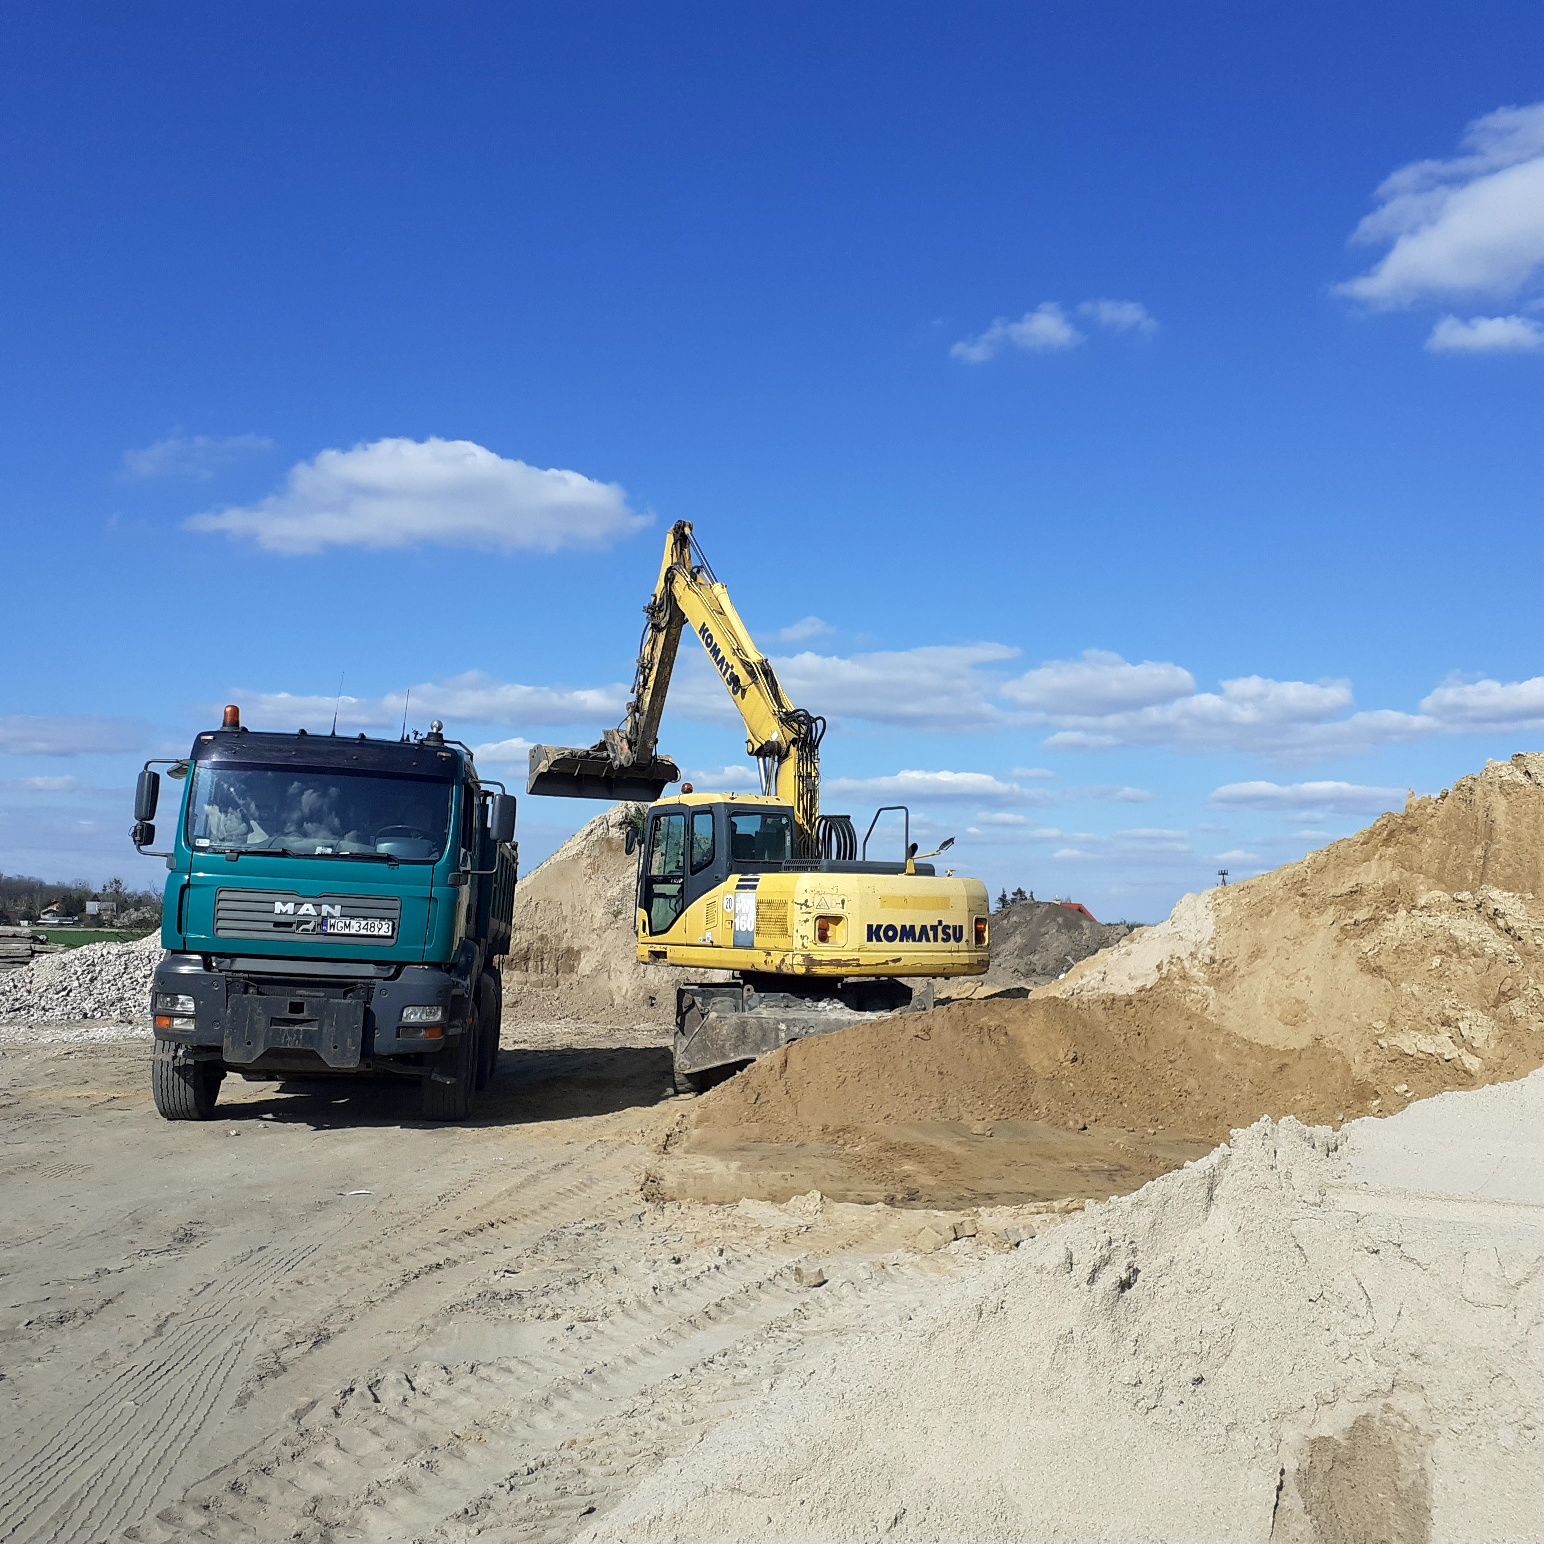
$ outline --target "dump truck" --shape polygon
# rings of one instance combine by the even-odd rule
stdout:
[[[152,984],[152,1092],[158,1113],[171,1120],[209,1119],[226,1075],[268,1082],[369,1075],[414,1080],[426,1120],[464,1120],[495,1071],[502,1006],[498,959],[508,951],[518,862],[515,799],[498,782],[479,777],[470,748],[444,736],[442,724],[398,740],[331,734],[257,732],[242,724],[238,706],[229,705],[219,729],[198,733],[186,758],[148,761],[137,780],[132,840],[141,853],[153,849],[163,778],[181,789],[169,842],[154,855],[166,858],[161,962]]]
[[[635,916],[637,956],[644,963],[731,972],[730,981],[705,981],[678,988],[673,1058],[676,1090],[692,1094],[798,1037],[829,1031],[870,1016],[929,1007],[935,979],[982,974],[989,963],[989,902],[981,881],[937,871],[928,861],[950,847],[919,855],[905,804],[877,810],[860,843],[852,816],[821,811],[819,756],[826,720],[792,703],[684,521],[669,532],[655,588],[645,608],[645,625],[625,720],[590,747],[535,746],[530,753],[528,793],[649,802],[641,833]],[[680,640],[691,630],[747,726],[747,751],[760,765],[759,787],[742,793],[696,792],[689,783],[671,799],[661,794],[681,777],[675,762],[659,753],[657,740]],[[881,858],[875,833],[886,813],[901,830],[900,851]]]

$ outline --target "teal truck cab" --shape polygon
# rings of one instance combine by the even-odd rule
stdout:
[[[497,960],[508,950],[517,866],[514,799],[498,784],[478,779],[470,749],[445,738],[437,721],[427,735],[394,740],[247,731],[233,705],[219,730],[198,734],[186,760],[147,763],[136,788],[134,842],[142,852],[153,846],[163,767],[183,788],[167,859],[162,936],[165,955],[154,979],[152,1088],[157,1109],[167,1119],[208,1119],[227,1072],[255,1080],[289,1080],[331,1075],[397,1075],[418,1080],[425,1119],[462,1120],[495,1070],[502,1002]]]

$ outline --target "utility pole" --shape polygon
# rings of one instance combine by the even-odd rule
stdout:
[[[1229,883],[1229,878],[1230,870],[1227,868],[1220,868],[1217,872],[1220,887],[1227,887]]]

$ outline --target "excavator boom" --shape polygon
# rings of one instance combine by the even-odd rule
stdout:
[[[652,802],[680,775],[673,761],[657,753],[657,739],[682,633],[691,627],[746,724],[748,753],[763,765],[763,791],[781,797],[794,808],[796,846],[802,856],[815,856],[819,843],[819,789],[818,748],[825,721],[791,705],[769,660],[757,648],[729,596],[694,543],[689,522],[677,522],[668,533],[656,587],[645,609],[646,622],[624,721],[592,747],[534,746],[530,754],[528,793]]]

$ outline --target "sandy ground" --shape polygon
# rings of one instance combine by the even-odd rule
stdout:
[[[563,1540],[596,1521],[658,1467],[756,1395],[789,1358],[855,1327],[905,1315],[995,1242],[985,1235],[922,1254],[914,1240],[934,1213],[800,1201],[710,1209],[644,1200],[644,1176],[676,1105],[665,1099],[669,1052],[646,1033],[552,1026],[523,1033],[472,1126],[434,1128],[417,1122],[409,1087],[313,1084],[321,1093],[289,1094],[227,1078],[218,1119],[206,1125],[163,1123],[150,1105],[145,1038],[102,1037],[0,1051],[0,1539],[19,1541],[219,1539],[376,1540]],[[826,1270],[825,1286],[800,1286],[794,1269],[806,1261]]]

